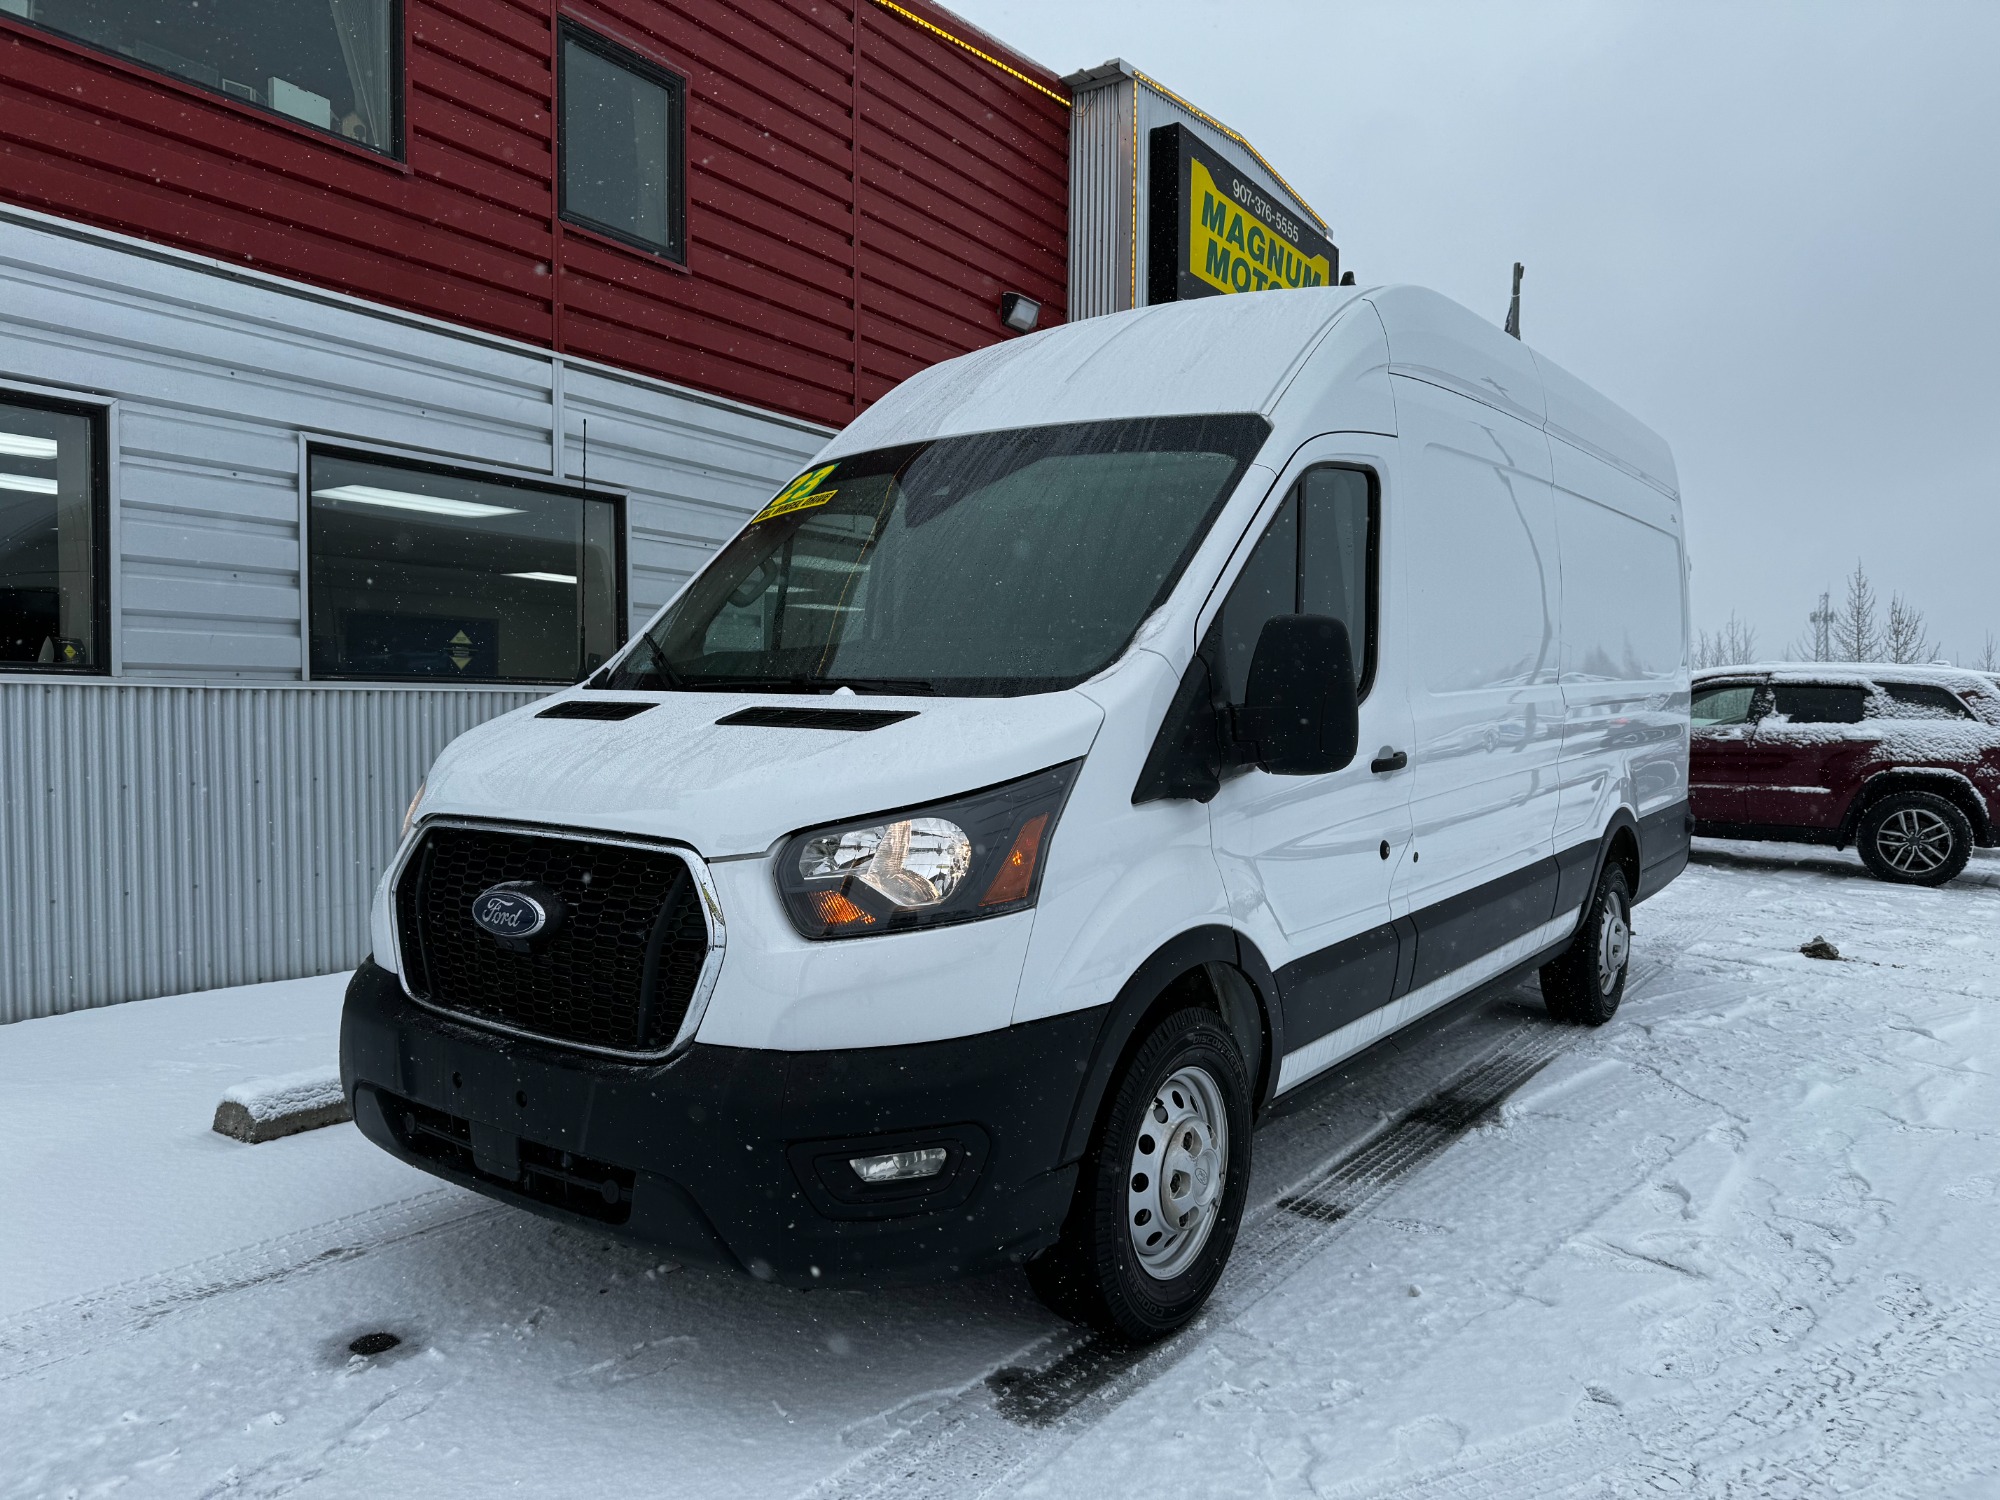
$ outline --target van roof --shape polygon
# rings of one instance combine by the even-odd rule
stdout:
[[[1197,299],[1085,319],[999,344],[932,366],[903,382],[841,433],[827,449],[828,456],[931,438],[1079,421],[1245,411],[1273,417],[1302,367],[1336,323],[1365,303],[1380,320],[1365,336],[1387,338],[1388,372],[1443,386],[1534,423],[1671,494],[1678,491],[1671,452],[1657,434],[1585,383],[1467,309],[1434,291],[1410,286],[1302,288]],[[1357,378],[1380,378],[1381,364],[1345,365]]]

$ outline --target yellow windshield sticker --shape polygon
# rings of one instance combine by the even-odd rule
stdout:
[[[838,464],[829,464],[800,476],[789,484],[752,518],[751,525],[797,511],[825,504],[837,494],[837,489],[818,490],[817,486],[833,473]]]

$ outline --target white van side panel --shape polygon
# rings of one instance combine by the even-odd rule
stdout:
[[[1561,584],[1547,441],[1540,429],[1422,381],[1395,379],[1403,461],[1399,500],[1385,522],[1399,530],[1401,610],[1409,645],[1407,686],[1414,722],[1410,758],[1414,860],[1403,862],[1396,902],[1398,912],[1414,912],[1509,875],[1550,854],[1557,813],[1563,707],[1558,679]],[[1419,968],[1418,983],[1437,972],[1449,943],[1438,938]]]
[[[1178,686],[1181,668],[1145,648],[1130,656],[1117,670],[1083,686],[1104,708],[1104,721],[1048,847],[1031,948],[1011,1016],[1019,1023],[1107,1004],[1147,957],[1176,935],[1207,924],[1229,922],[1230,915],[1211,845],[1209,807],[1179,798],[1132,805],[1133,790]]]
[[[1275,447],[1280,451],[1295,438],[1301,442],[1329,433],[1360,432],[1393,435],[1397,431],[1394,400],[1389,376],[1390,352],[1385,330],[1375,307],[1364,299],[1342,315],[1308,357],[1301,371],[1285,391],[1272,415]]]
[[[1545,356],[1533,354],[1543,384],[1547,413],[1546,428],[1552,438],[1645,482],[1671,498],[1679,495],[1676,470],[1668,444],[1641,422]]]
[[[1562,804],[1557,835],[1559,849],[1596,837],[1621,803],[1641,816],[1686,798],[1686,630],[1679,506],[1652,485],[1558,439],[1551,444],[1556,481],[1555,506],[1563,559],[1562,682],[1565,707]]]
[[[1546,413],[1542,379],[1535,358],[1528,349],[1458,303],[1423,288],[1399,286],[1369,292],[1385,327],[1391,354],[1390,372],[1455,392],[1539,427]]]

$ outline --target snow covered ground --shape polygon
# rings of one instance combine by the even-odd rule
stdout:
[[[325,1063],[333,1051],[339,981],[319,980],[163,1000],[0,1029],[0,1495],[607,1496],[1335,1495],[1340,1496],[2000,1496],[2000,1087],[2000,859],[1987,852],[1941,893],[1881,886],[1849,854],[1704,843],[1686,877],[1638,912],[1634,983],[1619,1018],[1596,1033],[1550,1028],[1530,985],[1486,993],[1339,1071],[1260,1131],[1252,1217],[1212,1311],[1181,1339],[1139,1359],[1058,1325],[1012,1276],[894,1293],[798,1293],[690,1268],[510,1211],[401,1167],[344,1126],[248,1147],[207,1128],[227,1086]],[[379,1330],[402,1340],[386,1355],[350,1356],[349,1340]],[[1823,934],[1843,961],[1808,960],[1798,946]]]

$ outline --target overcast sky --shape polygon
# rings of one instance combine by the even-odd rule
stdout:
[[[2000,0],[1771,3],[1423,3],[1417,0],[1202,3],[1192,0],[952,0],[955,10],[1061,73],[1121,56],[1249,137],[1326,220],[1357,279],[1427,284],[1498,320],[1504,315],[1511,262],[1525,261],[1524,334],[1529,342],[1643,418],[1674,446],[1685,499],[1697,626],[1716,627],[1734,609],[1757,628],[1763,655],[1782,657],[1817,595],[1864,559],[1884,598],[1897,589],[1926,612],[1945,653],[1970,663],[2000,622],[2000,144]]]

